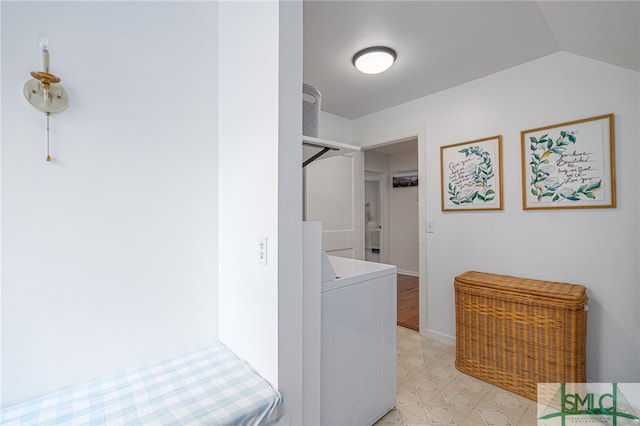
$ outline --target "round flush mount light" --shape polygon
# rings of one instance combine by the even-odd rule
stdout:
[[[376,46],[361,50],[355,54],[352,60],[355,67],[360,71],[367,74],[377,74],[387,70],[392,66],[396,59],[397,55],[395,51],[388,47],[380,46]]]

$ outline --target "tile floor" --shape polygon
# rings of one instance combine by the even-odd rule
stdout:
[[[536,402],[474,378],[455,369],[455,356],[454,347],[422,336],[410,329],[398,327],[398,395],[396,408],[377,422],[376,426],[442,425],[463,425],[467,426],[498,425],[536,426]]]

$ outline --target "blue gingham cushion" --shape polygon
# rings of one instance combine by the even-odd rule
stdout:
[[[70,425],[261,425],[276,420],[280,415],[282,395],[265,380],[252,370],[250,366],[219,342],[212,346],[198,351],[154,362],[107,377],[95,380],[18,404],[0,409],[0,423],[4,425],[25,424]]]

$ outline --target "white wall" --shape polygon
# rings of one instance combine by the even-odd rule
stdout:
[[[314,366],[319,366],[319,356],[315,359],[309,359],[303,356],[303,329],[308,330],[307,323],[316,328],[316,341],[319,345],[319,295],[315,294],[317,308],[306,311],[309,293],[303,294],[303,272],[302,199],[302,146],[301,142],[302,126],[301,92],[302,82],[302,55],[303,27],[302,2],[282,1],[280,5],[279,18],[279,90],[278,203],[278,387],[284,398],[284,409],[289,415],[291,424],[312,424],[311,419],[319,418],[319,374]],[[303,385],[305,390],[314,389],[315,393],[303,393]],[[304,338],[312,338],[309,332]]]
[[[284,395],[285,407],[292,424],[300,424],[302,417],[302,223],[302,110],[302,4],[298,2],[220,2],[219,10],[219,247],[219,336],[224,343],[247,361],[264,377],[280,389]],[[258,263],[258,239],[261,235],[268,238],[267,265]]]
[[[376,173],[388,173],[389,169],[389,156],[385,154],[378,153],[373,151],[366,151],[366,149],[364,153],[365,157],[365,172],[369,171]],[[390,180],[388,179],[386,183],[390,185]]]
[[[226,345],[251,364],[266,378],[277,386],[278,380],[278,138],[278,53],[279,33],[278,28],[279,10],[277,2],[221,2],[219,8],[219,204],[219,337]],[[258,238],[267,237],[267,265],[258,264]]]
[[[418,245],[418,186],[412,187],[400,187],[396,188],[390,187],[388,191],[389,197],[389,262],[397,266],[398,272],[411,275],[418,276],[419,270],[418,254],[419,250]],[[389,166],[391,178],[397,172],[403,172],[418,169],[417,151],[400,153],[389,156]]]
[[[125,2],[2,2],[2,342],[2,404],[8,404],[209,343],[217,338],[217,178],[216,174],[217,98],[217,7],[215,3]],[[45,162],[45,115],[34,109],[22,96],[22,88],[31,71],[40,69],[39,33],[46,29],[50,40],[51,71],[59,75],[71,98],[68,110],[51,117],[51,163]]]
[[[352,121],[328,112],[320,111],[318,122],[318,137],[320,138],[327,139],[343,143],[351,143],[352,139]]]
[[[639,204],[640,182],[637,165],[640,159],[639,140],[639,73],[566,53],[558,53],[460,86],[355,120],[353,124],[353,140],[364,144],[411,129],[426,126],[427,147],[426,154],[426,188],[427,220],[435,222],[435,233],[427,235],[427,289],[426,296],[427,334],[453,337],[455,333],[453,279],[467,269],[583,284],[587,287],[590,300],[587,346],[587,376],[592,381],[640,382],[640,318],[637,314],[640,284],[639,257]],[[521,205],[520,131],[537,127],[607,113],[615,113],[615,140],[618,208],[612,209],[566,210],[558,211],[523,211]],[[503,134],[504,211],[495,212],[465,212],[443,213],[440,209],[439,146],[495,135]]]

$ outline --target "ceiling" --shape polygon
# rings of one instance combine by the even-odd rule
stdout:
[[[343,1],[304,0],[304,81],[316,87],[322,93],[321,110],[347,118],[353,119],[474,80],[555,52],[566,51],[640,72],[640,0],[626,1]],[[397,50],[398,60],[389,71],[377,75],[366,75],[356,71],[351,62],[354,52],[373,45],[385,45]]]

